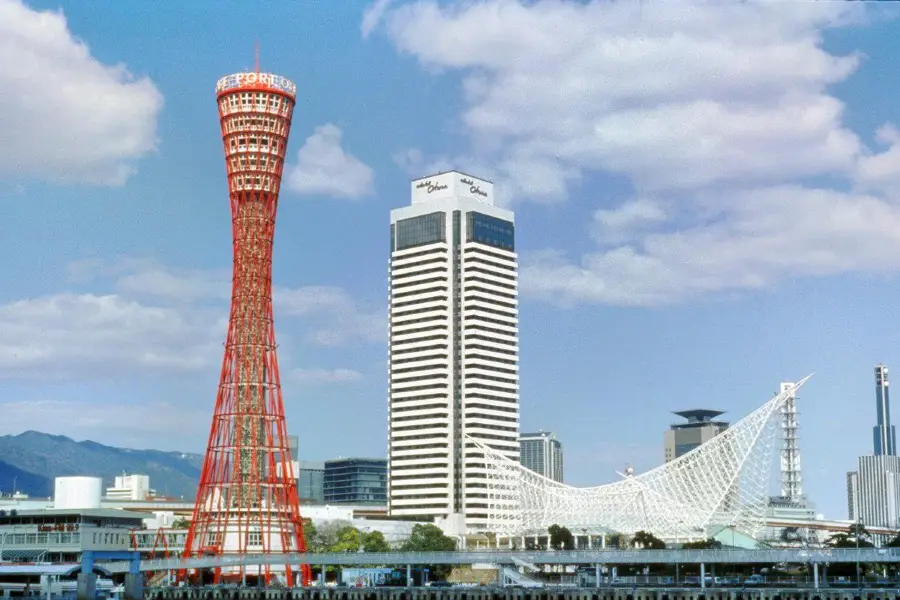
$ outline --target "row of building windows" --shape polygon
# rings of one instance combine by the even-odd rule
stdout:
[[[279,150],[284,148],[279,138],[275,136],[228,136],[226,142],[226,146],[229,150],[228,155],[240,152],[257,152],[280,154]]]
[[[256,170],[272,172],[280,172],[282,163],[281,157],[277,155],[261,154],[237,154],[230,156],[228,161],[232,171],[245,170]]]
[[[231,187],[232,191],[249,190],[272,191],[278,191],[278,185],[280,178],[276,176],[259,176],[237,175],[232,177],[232,183]]]
[[[446,214],[442,212],[437,212],[398,221],[396,225],[396,251],[427,244],[446,241]]]
[[[515,251],[514,223],[502,219],[476,212],[470,212],[466,214],[467,241],[484,244],[510,251]]]
[[[287,116],[294,102],[278,94],[259,92],[241,92],[224,95],[219,99],[220,114],[226,115],[238,112],[262,112]]]
[[[241,115],[224,119],[223,126],[225,133],[249,132],[258,131],[272,132],[283,136],[286,135],[289,121],[282,118],[255,115],[251,116],[245,116]]]

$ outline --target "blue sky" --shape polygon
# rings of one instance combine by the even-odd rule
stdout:
[[[662,434],[676,409],[718,408],[735,421],[768,399],[781,382],[816,372],[800,397],[806,491],[828,517],[846,516],[844,474],[870,446],[874,412],[873,366],[881,360],[900,372],[900,283],[900,94],[897,11],[867,3],[648,3],[487,0],[476,2],[243,2],[222,10],[214,2],[107,4],[0,1],[0,235],[5,251],[0,306],[0,434],[34,429],[117,445],[203,451],[218,378],[229,292],[230,224],[214,93],[217,77],[253,66],[254,42],[260,39],[262,68],[291,78],[299,87],[275,246],[276,318],[289,429],[300,436],[301,459],[384,454],[386,443],[386,288],[389,209],[408,203],[408,179],[450,166],[494,179],[502,200],[515,210],[521,265],[521,427],[556,431],[565,445],[567,480],[583,486],[611,480],[628,463],[640,471],[662,462]]]

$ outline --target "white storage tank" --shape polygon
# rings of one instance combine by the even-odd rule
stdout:
[[[101,507],[102,487],[102,479],[97,477],[77,476],[55,478],[54,509],[96,509]]]

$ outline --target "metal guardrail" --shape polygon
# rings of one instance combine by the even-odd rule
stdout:
[[[465,565],[477,563],[515,564],[514,558],[535,564],[616,564],[713,564],[844,563],[900,563],[900,548],[823,548],[819,549],[770,549],[752,550],[740,549],[694,550],[673,549],[657,550],[615,550],[609,549],[566,551],[510,551],[506,550],[442,552],[326,553],[255,554],[148,560],[141,561],[140,571],[153,571],[223,567],[247,565],[307,564],[316,565],[425,565],[434,564]],[[110,562],[103,565],[111,572],[121,573],[129,571],[127,562]]]

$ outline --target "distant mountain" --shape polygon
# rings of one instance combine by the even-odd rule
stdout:
[[[37,497],[46,497],[53,494],[53,478],[60,476],[97,476],[103,479],[104,488],[112,486],[116,476],[124,473],[149,475],[151,486],[161,495],[194,499],[203,459],[202,455],[152,450],[137,450],[107,446],[91,441],[78,442],[66,437],[28,431],[15,436],[0,436],[0,491],[11,492],[14,481],[19,491]]]
[[[10,493],[18,489],[34,497],[48,497],[52,495],[53,481],[43,476],[28,472],[20,469],[0,460],[0,493]]]

